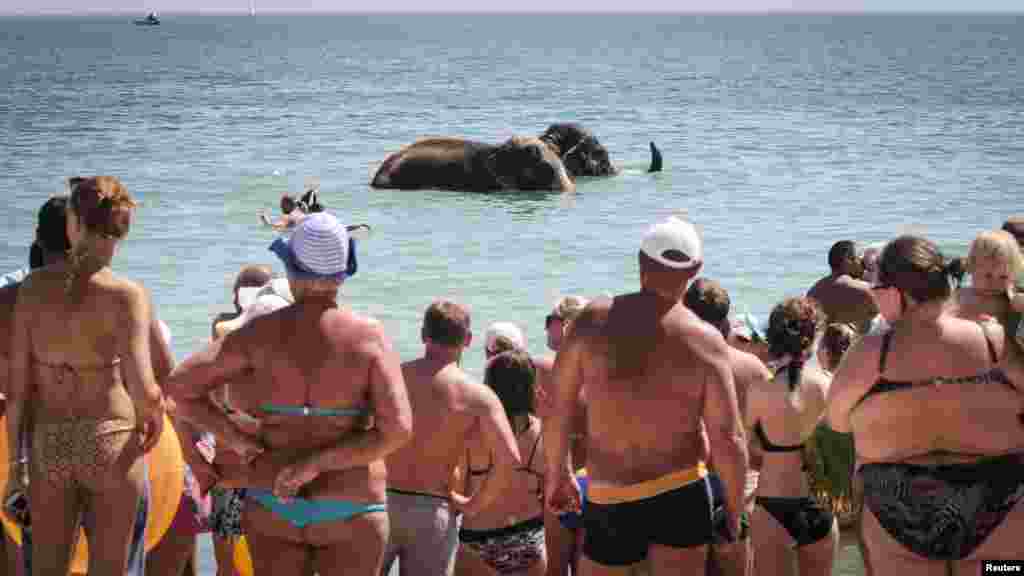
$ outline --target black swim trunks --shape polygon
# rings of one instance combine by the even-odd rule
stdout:
[[[594,500],[603,500],[596,486],[592,484],[583,519],[586,532],[583,553],[593,562],[607,566],[626,566],[645,560],[650,544],[676,548],[685,548],[711,544],[713,536],[711,487],[701,465],[699,475],[666,490],[653,489],[654,494],[630,501],[604,503]],[[665,487],[665,479],[658,479],[628,488],[636,488],[642,493],[647,485]],[[669,475],[678,478],[691,471]]]

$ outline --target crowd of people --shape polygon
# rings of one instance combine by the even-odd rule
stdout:
[[[1024,293],[1024,218],[976,236],[965,259],[949,259],[928,239],[908,234],[863,250],[854,241],[836,241],[827,255],[831,272],[806,291],[779,301],[767,319],[733,314],[727,290],[700,274],[706,259],[695,226],[674,216],[653,224],[638,242],[639,290],[625,295],[561,298],[544,320],[549,355],[529,355],[522,326],[502,318],[485,330],[483,383],[465,371],[463,357],[474,338],[467,306],[444,298],[428,303],[421,325],[422,355],[402,361],[382,324],[340,302],[340,287],[358,271],[354,226],[345,226],[312,195],[304,208],[282,202],[281,236],[269,246],[287,270],[284,278],[257,262],[240,270],[233,291],[234,311],[212,319],[210,343],[176,365],[166,324],[160,321],[145,287],[112,271],[111,260],[132,226],[135,202],[116,177],[72,178],[69,196],[49,199],[41,208],[29,269],[6,275],[0,293],[0,353],[8,466],[3,509],[7,574],[195,574],[197,534],[211,531],[219,574],[388,574],[397,559],[400,574],[451,575],[792,574],[832,574],[842,520],[856,531],[867,574],[981,573],[980,562],[1024,558],[1019,532],[1024,526]],[[830,490],[818,490],[819,475],[834,478]]]

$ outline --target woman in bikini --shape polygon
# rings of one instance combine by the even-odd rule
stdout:
[[[135,204],[125,187],[114,177],[72,178],[67,217],[67,232],[72,248],[68,259],[33,272],[21,285],[14,315],[9,373],[8,436],[14,446],[27,434],[32,438],[29,460],[12,460],[5,500],[16,492],[27,491],[31,508],[33,535],[33,571],[37,574],[67,574],[80,523],[84,527],[89,548],[89,574],[96,575],[123,575],[128,567],[129,545],[146,480],[143,456],[158,440],[164,420],[164,404],[151,359],[151,335],[154,324],[149,295],[140,284],[115,276],[109,266],[120,240],[129,232]]]
[[[535,415],[535,369],[529,356],[524,350],[514,349],[497,354],[489,359],[485,374],[485,382],[498,396],[517,436],[519,450],[524,462],[515,468],[510,481],[505,487],[504,496],[475,516],[464,518],[459,536],[461,546],[456,571],[461,576],[491,576],[496,575],[543,576],[547,570],[543,508],[543,454],[540,419]],[[492,466],[486,446],[470,444],[466,460],[466,490],[470,495],[491,478]],[[456,493],[452,498],[469,500]]]
[[[306,216],[288,239],[279,238],[270,247],[285,263],[294,304],[251,320],[184,361],[173,373],[167,388],[179,403],[179,414],[218,437],[217,462],[224,487],[246,487],[247,501],[242,521],[254,565],[269,575],[347,574],[377,576],[381,568],[388,534],[385,457],[411,438],[412,415],[396,352],[378,322],[337,305],[338,291],[344,279],[356,272],[355,245],[336,218],[325,212]],[[211,401],[210,392],[230,381],[231,407],[240,414],[230,415]],[[231,451],[242,458],[232,464],[226,457]],[[249,423],[242,426],[239,416],[247,414]]]
[[[826,372],[807,364],[815,354],[825,326],[825,315],[815,300],[803,297],[787,299],[775,307],[771,314],[767,331],[767,339],[775,376],[771,381],[753,385],[748,392],[747,426],[751,440],[763,454],[763,462],[759,478],[751,529],[757,574],[777,575],[790,574],[795,549],[800,575],[831,575],[838,539],[838,528],[831,511],[824,508],[812,497],[803,464],[804,444],[811,439],[825,410],[825,401],[830,379]]]
[[[1020,419],[1022,393],[1009,376],[1019,374],[1004,357],[1009,348],[1004,330],[998,324],[957,318],[947,302],[951,294],[951,267],[935,244],[923,238],[907,235],[890,242],[881,254],[879,283],[873,287],[874,298],[892,328],[883,334],[869,335],[853,345],[836,374],[829,395],[828,420],[836,431],[854,433],[858,481],[863,483],[864,501],[861,530],[870,565],[877,574],[946,574],[950,568],[958,574],[982,574],[981,560],[1020,559],[1024,512],[1024,427]]]

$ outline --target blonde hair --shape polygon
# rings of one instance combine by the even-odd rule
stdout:
[[[583,310],[589,302],[586,298],[574,295],[568,295],[559,299],[556,303],[553,309],[554,314],[558,316],[564,323],[568,323],[575,319]]]
[[[1003,230],[992,230],[980,233],[971,244],[967,261],[967,268],[970,273],[974,273],[979,260],[996,259],[1006,263],[1011,276],[1016,276],[1024,267],[1024,257],[1021,253],[1021,249],[1013,235]]]

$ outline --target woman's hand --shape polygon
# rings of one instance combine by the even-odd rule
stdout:
[[[295,496],[301,487],[307,484],[313,480],[322,472],[313,459],[305,459],[297,463],[287,466],[280,471],[275,478],[273,492],[275,496],[283,501],[287,501]]]

